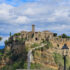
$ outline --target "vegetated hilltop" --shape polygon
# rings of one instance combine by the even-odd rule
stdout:
[[[46,45],[37,49],[33,51],[32,50],[33,60],[31,62],[31,69],[42,69],[42,68],[46,70],[52,69],[50,70],[56,70],[60,69],[62,70],[63,68],[63,58],[61,53],[62,53],[60,49],[61,49],[65,42],[69,47],[70,45],[70,37],[65,34],[60,35],[62,36],[57,36],[57,33],[53,33],[49,31],[35,32],[35,25],[32,25],[32,31],[28,32],[27,31],[23,31],[19,33],[17,33],[13,35],[12,36],[10,32],[10,36],[9,39],[5,41],[5,47],[3,56],[0,56],[1,60],[0,58],[1,62],[0,61],[1,65],[0,67],[4,70],[10,70],[23,69],[27,69],[27,57],[28,51],[32,49],[33,48],[37,47],[43,44],[47,44]],[[70,59],[69,61],[70,56],[68,56],[67,59],[67,68],[69,68],[70,66]]]
[[[0,40],[2,40],[2,37],[0,37]]]

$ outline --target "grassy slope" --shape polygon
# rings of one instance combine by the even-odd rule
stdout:
[[[58,54],[56,52],[53,52],[52,54],[50,54],[50,51],[47,50],[52,49],[53,47],[52,43],[44,41],[43,43],[47,43],[47,45],[46,46],[44,46],[44,48],[41,48],[33,52],[33,56],[34,56],[34,62],[31,64],[31,69],[36,69],[37,68],[37,69],[41,69],[43,68],[49,70],[50,68],[51,70],[57,70],[58,66],[61,65],[61,68],[63,66],[63,58],[62,57],[61,54]],[[24,56],[21,55],[21,56],[17,57],[17,60],[15,60],[13,61],[13,64],[6,65],[2,70],[16,70],[16,69],[27,69],[27,60],[26,61],[27,57],[26,56],[27,54],[25,54],[26,50],[25,49]],[[70,60],[69,60],[69,57],[67,57],[67,68],[69,68],[70,65]],[[39,44],[37,44],[35,43],[35,44],[33,44],[31,47],[35,47],[38,46]],[[14,56],[10,54],[5,56],[10,56],[11,55],[12,58],[15,58],[16,56]],[[40,51],[42,51],[40,52]],[[48,52],[47,51],[48,51]]]

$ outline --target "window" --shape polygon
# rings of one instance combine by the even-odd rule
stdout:
[[[35,40],[38,40],[38,38],[35,38]]]

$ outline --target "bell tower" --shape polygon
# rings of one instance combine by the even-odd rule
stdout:
[[[32,27],[32,31],[34,34],[35,30],[35,25],[33,23]]]

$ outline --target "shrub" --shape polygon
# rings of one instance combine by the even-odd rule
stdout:
[[[34,36],[34,32],[31,37],[33,38]]]
[[[10,38],[12,35],[10,31],[10,33]]]
[[[62,38],[70,38],[70,36],[65,35],[67,34],[61,34],[63,35],[57,37]]]
[[[7,40],[5,40],[5,45],[10,44],[12,44],[13,40],[11,39]]]
[[[2,40],[2,37],[0,37],[0,40]]]
[[[20,36],[22,34],[20,33],[15,33],[14,36]]]
[[[39,44],[35,43],[31,45],[31,49],[32,48],[39,46]]]
[[[60,38],[62,38],[62,36],[57,36]]]
[[[5,45],[8,44],[8,40],[5,40]]]
[[[58,53],[54,53],[54,59],[56,64],[63,66],[64,64],[64,60],[62,56]],[[66,59],[66,65],[68,69],[70,66],[70,57],[67,56]]]
[[[62,34],[62,38],[67,38],[67,35],[66,34]]]
[[[66,62],[68,69],[70,66],[70,57],[67,56],[66,58]]]
[[[48,49],[53,47],[52,43],[48,41],[46,46],[44,46]]]
[[[57,33],[56,33],[53,34],[55,38],[57,35]]]
[[[26,69],[27,69],[27,63],[24,63],[24,64],[23,68]]]
[[[41,64],[37,63],[31,63],[31,69],[39,69],[43,66]]]
[[[55,63],[59,65],[60,63],[63,67],[63,57],[58,53],[53,53],[53,55]]]
[[[47,41],[42,39],[42,43],[47,44]]]
[[[1,70],[17,70],[11,65],[6,65],[5,67],[1,68]]]

